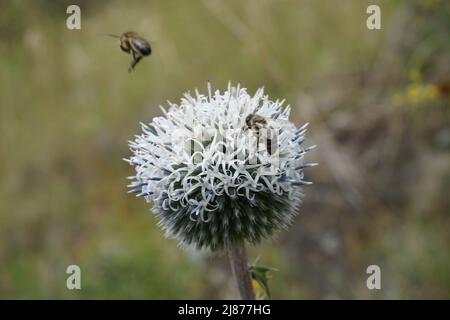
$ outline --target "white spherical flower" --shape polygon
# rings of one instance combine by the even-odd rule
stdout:
[[[302,145],[307,124],[297,129],[288,119],[291,107],[282,108],[283,101],[271,101],[261,88],[252,96],[248,94],[246,89],[229,85],[225,92],[216,91],[212,93],[210,85],[206,96],[196,91],[195,97],[186,93],[178,105],[170,103],[168,111],[161,107],[164,116],[154,118],[150,125],[142,124],[143,133],[129,143],[133,155],[127,161],[136,169],[136,175],[131,177],[131,191],[153,203],[153,212],[157,215],[159,224],[166,232],[167,236],[176,238],[184,245],[194,244],[197,248],[222,249],[240,243],[246,240],[254,244],[273,235],[275,231],[289,226],[298,211],[302,186],[312,183],[303,180],[305,168],[315,165],[315,163],[304,164],[304,155],[314,147],[304,148]]]

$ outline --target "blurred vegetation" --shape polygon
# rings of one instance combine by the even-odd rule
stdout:
[[[177,101],[183,92],[197,88],[204,90],[209,79],[215,88],[223,88],[229,80],[240,83],[253,91],[263,84],[271,97],[285,97],[293,107],[293,120],[298,124],[310,122],[309,142],[320,147],[307,157],[322,164],[306,173],[316,185],[307,189],[304,204],[294,226],[275,240],[251,250],[251,259],[260,254],[262,263],[279,269],[269,281],[273,299],[334,298],[450,298],[450,118],[449,97],[450,67],[450,7],[447,1],[431,0],[405,1],[293,1],[279,0],[219,1],[34,1],[12,0],[0,2],[0,255],[0,298],[179,298],[232,298],[237,296],[225,256],[180,249],[174,240],[166,240],[153,219],[145,202],[126,193],[126,178],[133,170],[121,159],[129,155],[127,141],[140,131],[139,121],[147,122],[160,113],[158,106],[168,100]],[[104,35],[133,29],[152,41],[154,53],[139,64],[133,74],[126,72],[131,58],[120,52],[117,40]],[[78,3],[82,11],[82,31],[68,31],[65,24],[67,5]],[[76,264],[82,268],[82,291],[66,290],[66,266]],[[374,263],[382,269],[382,290],[367,290],[365,268]],[[379,4],[382,11],[382,30],[371,31],[366,28],[367,5]]]

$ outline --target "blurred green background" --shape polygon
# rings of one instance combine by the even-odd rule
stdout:
[[[307,178],[316,184],[307,189],[301,212],[290,230],[250,251],[250,261],[261,255],[260,262],[278,269],[270,281],[273,299],[339,298],[370,299],[417,298],[450,298],[450,110],[449,106],[450,66],[450,4],[442,0],[400,1],[296,1],[276,0],[226,1],[43,1],[7,0],[0,3],[0,299],[57,298],[115,298],[162,299],[237,298],[237,291],[224,255],[180,249],[175,241],[165,239],[144,201],[126,193],[127,177],[134,172],[122,159],[129,156],[127,141],[140,131],[139,121],[147,122],[160,113],[158,105],[178,101],[183,92],[197,88],[205,92],[207,80],[222,90],[229,81],[248,87],[251,93],[263,85],[272,98],[286,98],[293,108],[293,121],[298,125],[309,122],[308,143],[320,146],[306,158],[321,165],[307,172]],[[131,58],[120,51],[117,40],[104,35],[134,30],[151,41],[154,53],[139,64],[133,74],[126,72]],[[70,263],[82,267],[82,290],[67,291],[65,270]],[[366,8],[370,3],[381,6],[382,30],[366,29]],[[82,12],[82,30],[66,30],[67,5],[78,4]],[[372,264],[381,266],[382,290],[366,289],[366,267]]]

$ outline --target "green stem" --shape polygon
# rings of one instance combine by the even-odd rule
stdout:
[[[250,277],[249,269],[245,247],[245,243],[237,244],[233,246],[228,249],[228,253],[232,269],[235,276],[240,294],[242,300],[255,300],[255,296],[252,285]]]

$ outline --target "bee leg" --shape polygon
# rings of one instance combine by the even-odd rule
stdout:
[[[266,140],[267,151],[269,155],[272,155],[272,140],[268,138]]]
[[[133,50],[132,54],[133,56],[133,60],[130,66],[128,71],[130,72],[134,69],[137,64],[142,58],[144,56],[138,55],[137,56]]]
[[[260,149],[259,151],[259,145],[260,135],[259,128],[255,130],[256,136],[256,153],[259,153]]]

